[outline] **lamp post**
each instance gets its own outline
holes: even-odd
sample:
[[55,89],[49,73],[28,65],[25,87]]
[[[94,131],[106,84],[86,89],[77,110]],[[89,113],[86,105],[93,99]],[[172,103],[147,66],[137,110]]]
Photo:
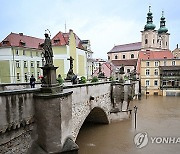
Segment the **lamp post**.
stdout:
[[136,128],[136,121],[137,123],[136,116],[138,107],[136,106],[134,106],[134,111],[135,117],[134,115],[135,119],[135,130]]

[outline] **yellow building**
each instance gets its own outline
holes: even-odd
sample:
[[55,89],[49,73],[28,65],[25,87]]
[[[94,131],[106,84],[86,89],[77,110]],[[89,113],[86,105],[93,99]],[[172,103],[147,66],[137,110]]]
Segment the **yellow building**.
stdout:
[[57,75],[60,73],[63,78],[66,78],[68,71],[70,67],[70,63],[68,59],[70,58],[70,56],[74,59],[73,62],[73,73],[79,76],[83,76],[87,77],[87,57],[88,49],[83,46],[83,42],[70,28],[69,33],[64,33],[60,32],[55,35],[52,39],[52,46],[54,54],[54,65],[59,68],[57,70]]

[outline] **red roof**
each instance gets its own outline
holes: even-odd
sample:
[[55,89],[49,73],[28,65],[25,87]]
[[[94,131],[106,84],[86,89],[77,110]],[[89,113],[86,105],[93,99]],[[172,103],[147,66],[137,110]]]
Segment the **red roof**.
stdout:
[[66,33],[58,32],[52,39],[52,45],[59,46],[68,45],[69,35],[70,34]]
[[136,66],[137,62],[137,59],[132,59],[128,60],[113,60],[111,61],[114,66],[123,66],[121,65],[128,66]]
[[81,48],[79,49],[85,50],[83,46],[82,47],[82,42],[80,38],[71,30],[70,29],[69,33],[64,33],[60,32],[55,35],[52,40],[52,45],[58,46],[69,45],[69,40],[70,32],[73,32],[75,38],[76,44],[76,48]]
[[155,60],[168,59],[172,59],[173,57],[173,53],[172,55],[171,51],[167,50],[169,51],[140,51],[139,54],[138,62],[137,66],[138,64],[137,68],[137,72],[140,73],[140,69],[141,65],[140,67],[141,63],[141,60]]
[[12,46],[21,47],[32,48],[36,49],[40,48],[40,43],[41,45],[44,41],[44,39],[36,38],[31,36],[23,35],[23,33],[15,34],[17,33],[11,33],[1,42],[1,46]]
[[108,53],[122,52],[129,51],[136,51],[141,49],[141,42],[138,42],[134,43],[126,44],[114,46]]
[[173,58],[173,56],[172,52],[168,50],[169,51],[140,51],[139,54],[139,59],[142,60],[149,60],[147,59],[151,60],[160,59],[166,59],[164,58],[169,59]]

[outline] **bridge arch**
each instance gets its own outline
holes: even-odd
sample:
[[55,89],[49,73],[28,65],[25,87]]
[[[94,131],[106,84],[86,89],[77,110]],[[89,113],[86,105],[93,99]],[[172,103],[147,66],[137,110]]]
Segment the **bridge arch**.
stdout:
[[74,140],[75,139],[74,141],[77,139],[78,135],[80,132],[81,128],[85,122],[99,123],[102,124],[109,124],[110,122],[107,114],[105,110],[100,107],[95,107],[91,110],[90,110],[89,114],[85,117],[84,118],[84,119],[81,123],[78,128],[79,128],[79,129],[75,131],[75,135],[74,138],[75,136]]
[[88,122],[100,123],[104,124],[108,124],[109,122],[109,121],[108,117],[106,113],[102,108],[98,107],[94,107],[90,112],[86,118],[85,121]]

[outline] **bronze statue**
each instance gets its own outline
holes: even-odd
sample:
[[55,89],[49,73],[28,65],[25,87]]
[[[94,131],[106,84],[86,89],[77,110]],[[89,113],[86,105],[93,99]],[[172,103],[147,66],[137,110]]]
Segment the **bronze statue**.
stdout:
[[51,40],[48,34],[47,33],[43,34],[45,35],[45,40],[43,46],[44,51],[45,51],[44,55],[45,59],[45,65],[53,65],[53,54]]

